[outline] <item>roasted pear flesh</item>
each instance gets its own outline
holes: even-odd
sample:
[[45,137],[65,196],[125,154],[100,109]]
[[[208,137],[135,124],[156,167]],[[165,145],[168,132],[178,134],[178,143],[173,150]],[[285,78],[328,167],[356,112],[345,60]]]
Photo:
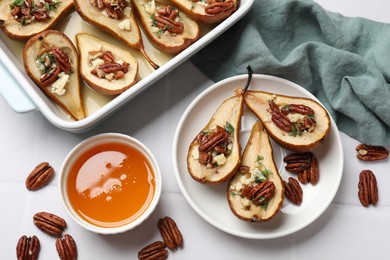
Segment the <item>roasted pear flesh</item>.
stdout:
[[80,33],[76,35],[76,40],[80,58],[80,74],[84,81],[93,89],[101,93],[108,95],[116,95],[121,93],[135,84],[138,73],[138,65],[136,60],[129,52],[114,45],[104,41],[92,35],[84,33]]
[[275,165],[273,157],[273,152],[269,137],[261,122],[257,121],[252,128],[251,133],[243,154],[240,168],[229,182],[227,190],[227,198],[232,212],[239,218],[245,221],[256,222],[261,222],[269,220],[279,211],[282,205],[284,196],[282,180]]
[[81,95],[81,90],[78,69],[78,55],[75,47],[68,37],[61,32],[54,30],[47,30],[29,39],[26,44],[23,53],[23,59],[25,70],[30,77],[55,103],[69,113],[75,120],[79,120],[85,118]]
[[198,39],[200,35],[199,25],[178,8],[170,4],[166,4],[153,0],[135,0],[134,4],[136,12],[147,35],[153,44],[155,46],[164,52],[171,54],[177,54],[186,48]]
[[188,15],[193,19],[199,22],[210,24],[218,23],[222,21],[228,17],[237,10],[239,4],[239,0],[225,0],[213,1],[191,0],[170,0],[174,3]]
[[8,37],[18,40],[26,40],[32,36],[53,27],[63,16],[73,9],[73,0],[63,0],[59,1],[53,0],[42,0],[38,1],[30,0],[2,0],[0,3],[0,22],[1,28]]
[[187,162],[188,170],[193,179],[201,183],[210,184],[217,184],[228,180],[236,171],[240,164],[241,150],[239,140],[240,124],[244,101],[242,95],[236,95],[225,100],[217,109],[207,124],[194,139],[190,145],[187,156]]
[[309,98],[295,97],[260,91],[248,91],[244,93],[245,99],[245,103],[256,115],[262,122],[268,133],[276,143],[289,150],[299,152],[303,152],[312,150],[324,141],[330,130],[330,118],[325,108],[317,102]]

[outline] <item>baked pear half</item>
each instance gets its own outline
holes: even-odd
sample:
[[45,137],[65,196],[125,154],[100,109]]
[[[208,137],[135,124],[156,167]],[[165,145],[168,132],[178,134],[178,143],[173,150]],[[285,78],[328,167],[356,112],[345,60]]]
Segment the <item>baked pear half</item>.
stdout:
[[0,22],[1,28],[9,38],[19,40],[25,40],[43,31],[53,27],[58,21],[73,9],[73,0],[0,0]]
[[228,17],[238,9],[239,4],[239,0],[210,0],[206,1],[202,0],[170,0],[189,16],[196,21],[209,24],[219,23]]
[[93,89],[101,93],[108,95],[116,95],[121,93],[134,85],[137,79],[138,71],[138,64],[135,58],[129,52],[114,45],[106,42],[92,35],[85,33],[76,34],[76,42],[79,53],[80,61],[79,72],[83,80]]
[[262,122],[268,133],[276,143],[289,150],[299,152],[303,152],[312,150],[324,141],[330,130],[330,118],[325,108],[320,104],[312,99],[300,97],[295,97],[272,93],[261,91],[248,91],[244,93],[245,99],[245,103],[256,115]]
[[32,80],[59,106],[69,113],[75,120],[79,120],[85,118],[83,103],[81,97],[81,90],[78,69],[78,55],[75,47],[71,41],[66,35],[59,31],[53,30],[47,30],[30,38],[25,45],[23,53],[23,59],[25,70]]
[[227,190],[227,197],[230,208],[237,217],[245,221],[256,222],[261,222],[268,221],[278,213],[282,205],[284,197],[284,193],[282,180],[275,165],[273,157],[273,152],[269,137],[261,122],[259,120],[253,125],[249,139],[244,151],[240,168],[229,182]]
[[134,4],[136,12],[147,35],[153,44],[162,51],[171,54],[176,54],[185,49],[200,37],[200,30],[198,24],[176,7],[169,4],[163,4],[154,0],[134,0]]
[[106,0],[74,0],[74,3],[76,10],[82,19],[88,23],[102,30],[107,32],[123,42],[130,47],[141,52],[144,57],[147,61],[154,69],[158,69],[159,67],[148,55],[145,51],[142,36],[133,11],[130,1],[126,0],[104,1]]
[[217,109],[207,124],[194,139],[190,145],[187,156],[187,164],[188,170],[193,179],[201,183],[210,184],[214,184],[221,183],[228,180],[236,171],[240,165],[241,159],[241,150],[239,140],[239,136],[241,117],[243,109],[244,99],[242,95],[236,95],[225,100]]

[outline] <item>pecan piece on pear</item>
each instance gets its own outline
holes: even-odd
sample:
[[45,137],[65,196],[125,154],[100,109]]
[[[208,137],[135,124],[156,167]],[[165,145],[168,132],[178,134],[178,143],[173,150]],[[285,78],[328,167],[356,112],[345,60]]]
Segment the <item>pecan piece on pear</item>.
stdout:
[[378,190],[376,178],[374,174],[371,170],[364,170],[360,173],[359,178],[358,189],[359,187],[358,196],[360,201],[362,205],[366,207],[370,205],[370,204],[375,205],[377,204],[378,200]]
[[54,214],[46,212],[39,212],[34,215],[33,219],[33,223],[41,230],[47,234],[54,237],[59,237],[63,234],[62,233],[66,227],[66,221],[60,217]]
[[37,260],[39,255],[40,247],[40,243],[39,239],[35,236],[28,237],[24,234],[18,241],[16,249],[17,260]]
[[72,236],[68,234],[65,234],[63,239],[59,238],[56,241],[56,246],[57,252],[61,260],[76,260],[78,256],[77,247],[75,242]]
[[359,160],[366,161],[370,161],[383,160],[387,158],[389,154],[389,152],[385,147],[381,146],[368,145],[364,144],[360,144],[354,149],[358,152],[356,156]]
[[34,191],[39,189],[43,187],[49,183],[52,178],[54,174],[54,170],[52,166],[50,166],[48,162],[42,162],[35,167],[28,176],[25,182],[26,188],[31,191]]
[[172,250],[183,246],[183,237],[174,220],[168,216],[167,216],[160,219],[159,218],[158,224],[158,228],[165,243],[168,248]]

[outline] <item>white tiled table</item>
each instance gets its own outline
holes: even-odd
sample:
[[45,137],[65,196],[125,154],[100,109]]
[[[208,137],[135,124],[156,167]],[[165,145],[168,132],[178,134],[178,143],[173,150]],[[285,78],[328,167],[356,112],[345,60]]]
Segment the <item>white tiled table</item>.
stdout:
[[[32,224],[32,215],[39,211],[49,211],[64,217],[67,221],[69,226],[66,232],[72,234],[76,241],[79,249],[79,259],[136,259],[137,251],[147,244],[160,238],[156,228],[157,218],[168,214],[176,220],[184,235],[185,245],[183,249],[170,254],[169,259],[360,259],[390,259],[387,252],[390,239],[390,174],[387,167],[388,161],[368,164],[356,161],[354,149],[358,142],[341,133],[345,162],[343,177],[338,193],[329,208],[313,223],[297,233],[281,238],[269,240],[250,240],[229,235],[211,226],[191,208],[181,193],[175,179],[172,161],[172,142],[176,126],[184,110],[199,93],[213,83],[204,76],[189,62],[185,63],[131,101],[122,109],[94,129],[82,134],[72,134],[54,127],[38,112],[23,114],[16,114],[1,97],[0,100],[0,114],[2,119],[0,141],[0,206],[0,259],[15,259],[15,249],[17,241],[21,235],[38,235],[41,241],[40,259],[57,259],[54,239],[44,234]],[[26,175],[40,161],[49,161],[58,171],[63,159],[72,147],[87,137],[104,132],[120,132],[129,134],[143,141],[154,153],[160,165],[163,176],[163,192],[159,206],[150,219],[138,228],[125,234],[107,236],[99,235],[81,229],[66,214],[60,203],[56,176],[49,186],[37,192],[27,192],[24,182]],[[316,0],[326,8],[350,16],[361,16],[383,22],[390,22],[390,2],[383,0],[354,0]],[[379,186],[379,204],[375,207],[363,208],[357,198],[358,175],[361,169],[371,168],[376,174]],[[191,75],[192,80],[188,82],[187,75]]]

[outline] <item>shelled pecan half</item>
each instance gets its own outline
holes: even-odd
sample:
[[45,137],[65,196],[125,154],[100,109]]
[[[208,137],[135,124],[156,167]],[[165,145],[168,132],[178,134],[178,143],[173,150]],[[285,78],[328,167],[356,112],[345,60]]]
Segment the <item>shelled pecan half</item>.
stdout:
[[227,11],[235,7],[233,1],[224,1],[218,0],[220,1],[209,1],[209,5],[205,7],[205,13],[210,14],[216,14]]
[[158,224],[158,228],[165,243],[168,248],[172,250],[183,246],[183,237],[174,220],[168,216],[167,216],[160,219],[159,218]]
[[46,212],[39,212],[34,215],[33,219],[33,223],[41,230],[51,236],[55,237],[59,237],[63,234],[62,233],[66,227],[66,221],[60,217],[54,214]]
[[42,162],[35,167],[28,176],[25,182],[26,188],[31,191],[34,191],[39,189],[47,185],[52,178],[54,174],[54,170],[52,166],[50,166],[48,162]]
[[56,249],[59,256],[61,260],[76,260],[78,256],[78,253],[76,244],[72,236],[68,234],[65,234],[63,239],[59,238],[56,241]]
[[319,170],[318,161],[314,154],[312,152],[311,155],[311,162],[310,167],[307,168],[303,171],[299,173],[298,174],[298,180],[303,184],[310,183],[313,185],[317,184],[319,180]]
[[143,260],[150,260],[159,259],[164,260],[162,259],[167,259],[168,255],[168,250],[166,250],[166,245],[164,242],[160,241],[156,241],[148,245],[141,249],[138,253],[138,259]]
[[266,181],[261,182],[252,188],[248,195],[249,198],[254,204],[259,206],[264,205],[268,202],[268,200],[272,198],[275,192],[275,184],[271,181],[266,180]]
[[288,182],[287,182],[283,180],[284,191],[284,195],[293,203],[297,205],[299,205],[302,203],[303,197],[303,192],[298,181],[294,178],[293,177],[289,177]]
[[374,174],[371,170],[364,170],[360,173],[359,177],[358,190],[359,188],[358,195],[359,199],[362,205],[366,207],[370,205],[370,204],[375,205],[378,201],[378,190],[376,178]]
[[314,153],[310,152],[303,153],[292,153],[285,156],[283,160],[286,164],[285,169],[290,172],[298,174],[298,180],[303,184],[310,183],[313,185],[317,184],[319,180],[319,164],[317,159]]
[[359,160],[366,161],[370,161],[383,160],[387,158],[389,154],[389,152],[385,147],[381,146],[368,145],[364,144],[360,144],[354,149],[358,152],[356,156]]
[[28,237],[24,234],[18,241],[16,249],[17,260],[37,260],[39,255],[40,247],[40,243],[39,239],[35,236]]

